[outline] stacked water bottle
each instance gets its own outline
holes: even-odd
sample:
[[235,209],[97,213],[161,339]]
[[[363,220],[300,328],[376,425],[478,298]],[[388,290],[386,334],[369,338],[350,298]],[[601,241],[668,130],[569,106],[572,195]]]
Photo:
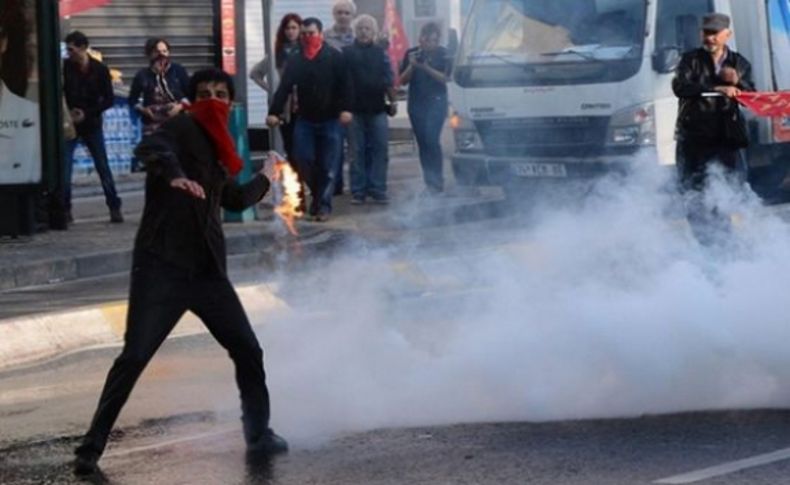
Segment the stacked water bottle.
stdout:
[[[103,113],[103,126],[106,150],[110,167],[114,175],[131,173],[133,150],[142,137],[142,127],[139,117],[131,118],[126,98],[116,97],[113,107]],[[94,170],[92,158],[84,144],[79,143],[74,154],[74,174],[91,174]]]

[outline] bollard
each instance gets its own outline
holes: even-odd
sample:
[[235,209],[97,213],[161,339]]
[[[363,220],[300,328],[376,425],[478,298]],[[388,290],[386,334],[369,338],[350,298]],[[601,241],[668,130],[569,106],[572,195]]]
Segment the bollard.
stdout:
[[[236,150],[244,163],[243,167],[236,179],[238,183],[242,184],[251,180],[252,174],[251,160],[247,132],[247,114],[244,105],[235,102],[232,107],[229,123],[229,128],[235,144]],[[241,212],[236,212],[224,210],[224,222],[247,222],[254,221],[256,217],[255,205]]]

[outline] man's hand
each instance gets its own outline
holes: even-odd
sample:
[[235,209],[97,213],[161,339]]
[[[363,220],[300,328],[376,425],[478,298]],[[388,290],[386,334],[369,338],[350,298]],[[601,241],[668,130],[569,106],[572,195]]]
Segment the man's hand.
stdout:
[[153,120],[154,116],[153,112],[150,108],[146,107],[144,107],[139,109],[140,114],[147,119],[152,120]]
[[266,120],[266,124],[270,127],[273,128],[279,125],[280,124],[280,120],[278,116],[273,115],[269,115]]
[[204,199],[206,198],[204,189],[200,184],[184,177],[174,178],[170,183],[170,186],[177,189],[183,190],[187,192],[191,195],[197,198]]
[[416,68],[418,68],[423,66],[423,62],[420,62],[419,57],[419,53],[418,51],[414,51],[409,54],[409,61],[411,65],[412,65]]
[[347,111],[344,111],[340,113],[339,120],[342,125],[349,125],[353,120],[353,114]]
[[737,70],[731,67],[723,67],[720,72],[720,77],[724,83],[732,86],[736,86],[740,82],[740,78]]
[[735,98],[741,94],[741,90],[736,87],[732,86],[715,86],[715,91],[719,92],[730,98]]
[[78,108],[73,108],[75,109],[70,110],[70,115],[72,119],[72,120],[75,124],[79,124],[83,122],[85,120],[85,116],[84,111]]
[[392,101],[387,107],[387,113],[390,117],[394,117],[397,115],[398,109],[398,105],[396,101]]

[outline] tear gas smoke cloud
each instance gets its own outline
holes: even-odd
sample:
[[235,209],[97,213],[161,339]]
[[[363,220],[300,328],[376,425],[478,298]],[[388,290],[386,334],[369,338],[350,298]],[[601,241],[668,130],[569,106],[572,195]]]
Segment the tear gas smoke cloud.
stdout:
[[[468,250],[438,258],[410,250],[419,279],[392,261],[403,261],[402,249],[372,252],[352,247],[347,255],[319,265],[311,274],[290,282],[292,313],[276,315],[252,315],[265,349],[273,400],[274,425],[298,445],[313,444],[334,434],[382,427],[492,421],[628,416],[683,410],[783,406],[790,402],[790,361],[787,289],[790,285],[790,231],[785,223],[765,210],[753,194],[717,177],[708,197],[725,210],[737,210],[741,218],[731,242],[718,248],[702,248],[690,234],[677,197],[666,189],[668,170],[645,167],[626,179],[611,177],[598,182],[583,204],[565,204],[560,208],[540,207],[533,223],[521,229],[499,227],[497,235],[507,234],[507,244],[485,244],[495,233],[470,233],[466,226],[450,236],[471,243]],[[433,290],[415,297],[415,289]],[[317,313],[305,314],[307,305]]]

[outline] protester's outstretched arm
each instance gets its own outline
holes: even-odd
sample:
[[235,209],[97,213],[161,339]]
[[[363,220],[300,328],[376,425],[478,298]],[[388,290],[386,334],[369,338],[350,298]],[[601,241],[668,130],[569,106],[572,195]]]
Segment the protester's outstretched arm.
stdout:
[[237,212],[241,211],[255,204],[261,200],[268,191],[270,186],[270,180],[260,171],[248,182],[244,184],[239,184],[234,181],[229,183],[224,186],[221,199],[221,206],[226,209]]

